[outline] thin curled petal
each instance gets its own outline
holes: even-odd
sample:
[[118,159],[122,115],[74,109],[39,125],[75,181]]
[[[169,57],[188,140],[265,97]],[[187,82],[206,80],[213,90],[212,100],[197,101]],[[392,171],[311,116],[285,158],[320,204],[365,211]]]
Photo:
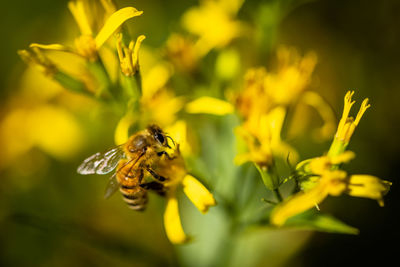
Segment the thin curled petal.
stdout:
[[270,218],[271,224],[279,226],[283,225],[286,221],[286,220],[295,215],[303,212],[313,207],[321,202],[326,198],[329,193],[329,191],[326,183],[320,183],[310,190],[306,192],[301,192],[284,201],[284,202],[275,207],[275,209],[273,210]]
[[216,202],[213,196],[207,189],[204,185],[200,183],[197,179],[190,175],[186,175],[183,179],[182,183],[184,192],[191,201],[197,208],[201,212],[204,214],[208,211],[209,207],[216,205]]
[[97,35],[95,39],[97,49],[99,49],[114,32],[127,20],[134,17],[139,16],[143,13],[143,11],[139,11],[136,9],[132,7],[127,7],[118,10],[109,17]]
[[351,175],[348,188],[348,194],[352,196],[359,197],[368,198],[372,199],[377,200],[380,206],[384,206],[383,196],[386,195],[389,190],[392,183],[384,180],[382,180],[377,177],[369,175]]
[[190,239],[188,237],[183,230],[181,223],[178,206],[178,202],[177,201],[176,196],[172,196],[167,199],[169,200],[168,201],[167,206],[164,215],[164,225],[167,236],[170,241],[175,244],[181,244],[186,242]]
[[197,99],[191,102],[186,105],[186,110],[188,113],[192,113],[196,114],[200,113],[218,115],[225,115],[230,114],[234,112],[234,108],[232,104],[228,102],[216,98],[205,96],[203,97],[197,98]]
[[86,14],[83,1],[78,1],[74,2],[72,1],[68,3],[68,7],[74,18],[81,32],[81,34],[86,35],[92,35],[92,32],[89,21]]
[[63,45],[59,44],[51,44],[47,45],[35,43],[33,43],[28,47],[33,48],[37,48],[45,50],[59,51],[68,52],[72,52],[71,49]]

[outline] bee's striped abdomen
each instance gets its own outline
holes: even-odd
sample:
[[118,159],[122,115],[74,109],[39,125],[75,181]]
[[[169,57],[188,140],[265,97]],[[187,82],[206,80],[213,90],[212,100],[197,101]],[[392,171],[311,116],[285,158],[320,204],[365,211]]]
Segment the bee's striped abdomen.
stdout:
[[141,211],[145,209],[148,201],[147,192],[143,189],[139,187],[137,187],[134,189],[124,189],[120,186],[120,190],[122,194],[123,198],[126,203],[131,209]]
[[[124,200],[130,208],[134,210],[141,211],[145,209],[148,201],[147,195],[147,191],[141,187],[140,188],[139,182],[143,176],[143,170],[134,166],[128,165],[123,166],[117,174],[117,179],[120,185],[119,189],[121,193]],[[119,163],[122,165],[125,163]]]

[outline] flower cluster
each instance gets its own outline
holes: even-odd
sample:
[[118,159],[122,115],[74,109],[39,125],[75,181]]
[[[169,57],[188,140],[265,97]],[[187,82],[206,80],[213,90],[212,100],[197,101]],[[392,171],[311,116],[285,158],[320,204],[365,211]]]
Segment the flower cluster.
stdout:
[[294,175],[300,185],[302,191],[290,197],[274,209],[271,216],[271,223],[277,225],[281,225],[285,223],[287,219],[306,210],[318,205],[328,196],[338,196],[344,193],[357,197],[363,197],[377,200],[380,206],[384,206],[383,197],[389,190],[392,183],[370,175],[350,175],[339,168],[342,163],[346,163],[355,157],[355,153],[345,150],[355,129],[364,113],[370,106],[366,98],[362,103],[360,109],[355,119],[349,116],[350,109],[355,102],[351,99],[355,91],[348,91],[344,99],[344,106],[342,118],[341,118],[332,144],[327,154],[323,156],[303,161],[297,165]]
[[[391,183],[371,175],[351,174],[341,169],[341,165],[353,159],[356,155],[347,149],[351,138],[363,115],[370,106],[365,98],[355,119],[349,116],[354,92],[348,92],[345,97],[343,113],[328,152],[320,157],[299,161],[301,152],[289,141],[287,128],[297,128],[292,119],[300,105],[311,106],[321,119],[319,127],[314,127],[312,136],[327,141],[334,133],[336,125],[334,113],[323,97],[312,90],[313,73],[317,62],[317,55],[312,51],[302,55],[294,48],[278,46],[275,52],[277,66],[269,68],[246,63],[236,40],[248,38],[256,31],[250,25],[238,19],[244,0],[207,0],[187,10],[180,19],[181,32],[171,33],[157,50],[146,45],[146,35],[139,34],[132,39],[128,29],[132,18],[143,16],[143,12],[133,7],[118,8],[112,0],[91,1],[87,0],[70,1],[68,7],[80,31],[72,45],[32,43],[28,49],[18,51],[19,56],[30,65],[29,74],[35,67],[49,79],[35,103],[15,104],[0,123],[0,135],[10,140],[1,151],[10,162],[35,147],[57,158],[76,156],[87,132],[98,134],[112,128],[116,145],[124,144],[130,136],[151,124],[157,124],[174,140],[166,158],[161,152],[156,168],[160,176],[169,178],[163,185],[166,189],[166,207],[164,213],[165,234],[172,243],[181,244],[191,240],[183,230],[178,203],[178,194],[181,190],[203,215],[218,202],[225,215],[232,221],[232,230],[257,224],[282,226],[293,217],[319,205],[328,196],[348,195],[373,199],[383,206],[383,197],[389,190]],[[265,186],[260,188],[275,195],[277,201],[266,199],[269,211],[244,221],[235,202],[266,204],[256,200],[241,187],[244,173],[254,174],[248,179],[261,179]],[[287,177],[282,177],[279,164],[289,167],[291,174]],[[217,184],[227,188],[231,195],[219,191]],[[108,120],[104,129],[95,122]],[[291,193],[282,190],[282,184],[293,189]],[[31,80],[45,84],[43,76]],[[226,172],[233,177],[226,178]],[[19,145],[24,139],[24,146]]]

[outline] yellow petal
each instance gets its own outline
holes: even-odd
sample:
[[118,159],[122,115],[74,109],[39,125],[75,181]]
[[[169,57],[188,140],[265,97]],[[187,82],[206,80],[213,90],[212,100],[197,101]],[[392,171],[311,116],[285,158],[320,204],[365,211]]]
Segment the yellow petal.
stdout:
[[268,125],[270,129],[271,143],[279,143],[281,139],[281,137],[280,137],[283,124],[285,118],[286,112],[285,108],[281,107],[276,107],[268,113],[268,121],[269,119]]
[[72,1],[68,3],[68,7],[74,18],[81,32],[81,34],[86,35],[92,35],[92,31],[85,10],[83,1],[79,1],[73,2]]
[[302,99],[303,102],[312,107],[318,112],[320,116],[323,121],[323,125],[318,129],[314,132],[317,139],[321,139],[323,140],[331,137],[334,132],[335,128],[336,118],[335,120],[335,115],[332,109],[328,104],[321,96],[316,93],[311,91],[308,91],[303,94]]
[[228,102],[216,98],[205,96],[197,99],[191,102],[186,105],[186,111],[189,113],[195,113],[193,114],[201,113],[217,115],[223,115],[230,114],[234,112],[234,108],[233,105]]
[[48,105],[43,105],[30,111],[26,127],[31,140],[33,140],[36,146],[40,148],[44,151],[53,156],[61,159],[72,158],[80,149],[83,142],[83,134],[75,118],[65,110],[61,108]]
[[322,200],[326,198],[329,192],[328,189],[328,184],[324,182],[321,182],[313,188],[306,192],[301,192],[297,194],[286,200],[274,208],[271,214],[270,220],[272,224],[279,226],[283,225],[287,219],[295,215],[303,212],[309,209],[322,202]]
[[190,155],[192,150],[187,140],[187,125],[185,121],[183,120],[178,120],[171,126],[167,128],[166,127],[166,132],[176,143],[180,145],[180,150],[183,155]]
[[135,121],[135,119],[133,115],[132,114],[128,114],[123,117],[120,120],[116,128],[114,136],[115,143],[118,145],[123,144],[128,141],[129,135],[129,130],[130,126],[132,126]]
[[168,197],[168,201],[166,209],[164,215],[164,225],[167,236],[170,241],[175,244],[181,244],[187,242],[189,239],[184,232],[181,223],[176,196]]
[[199,210],[201,213],[205,214],[210,206],[215,206],[216,202],[213,196],[207,189],[204,185],[200,183],[197,179],[190,175],[186,175],[183,180],[182,183],[184,192],[191,201]]
[[370,175],[351,175],[348,190],[348,194],[352,196],[368,198],[377,200],[380,206],[384,206],[383,197],[389,190],[392,183],[378,178]]
[[153,66],[150,70],[146,72],[146,74],[143,78],[143,98],[146,99],[152,98],[160,89],[164,87],[173,73],[173,70],[171,66],[163,62],[159,63],[157,63],[153,65]]
[[97,49],[99,49],[114,32],[127,20],[136,16],[140,16],[143,12],[144,11],[139,11],[136,9],[132,7],[127,7],[119,10],[112,14],[107,20],[97,35],[95,39]]
[[35,43],[33,43],[29,45],[31,46],[29,47],[34,48],[39,48],[45,50],[61,51],[66,52],[71,52],[71,49],[63,45],[59,44],[51,44],[47,45]]
[[139,51],[141,44],[146,37],[147,36],[141,35],[137,38],[136,43],[133,49],[132,56],[132,62],[136,67],[138,70],[139,59],[139,55],[138,57]]
[[355,153],[351,151],[346,151],[340,154],[341,155],[334,156],[329,160],[331,160],[331,164],[336,165],[343,163],[347,163],[348,162],[354,158],[355,158]]

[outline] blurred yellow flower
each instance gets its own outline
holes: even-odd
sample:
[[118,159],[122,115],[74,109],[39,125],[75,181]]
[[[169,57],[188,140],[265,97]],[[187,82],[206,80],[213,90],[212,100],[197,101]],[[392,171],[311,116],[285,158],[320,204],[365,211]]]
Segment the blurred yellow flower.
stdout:
[[165,45],[165,55],[178,70],[182,72],[191,72],[195,70],[197,66],[200,56],[195,46],[195,42],[189,38],[177,33],[172,33],[169,37]]
[[297,160],[297,152],[292,148],[281,140],[281,131],[286,112],[283,107],[277,107],[266,114],[262,114],[259,116],[251,116],[240,126],[236,128],[236,133],[245,141],[248,151],[242,154],[237,155],[235,159],[236,164],[242,164],[249,161],[256,163],[260,168],[268,168],[273,163],[273,155],[277,155],[284,158],[290,154],[293,158]]
[[334,116],[331,110],[321,97],[314,93],[305,91],[310,82],[311,76],[316,63],[316,54],[310,53],[301,58],[295,49],[290,49],[282,46],[278,50],[277,54],[278,66],[276,72],[269,72],[264,68],[257,68],[249,69],[245,76],[245,83],[244,88],[238,95],[236,99],[236,107],[243,120],[242,125],[238,128],[237,132],[244,140],[247,145],[248,152],[237,157],[235,161],[239,164],[248,161],[256,162],[260,167],[269,167],[272,163],[273,154],[285,158],[289,155],[293,161],[297,161],[298,155],[296,151],[281,140],[281,131],[286,115],[286,109],[297,101],[303,101],[315,108],[320,113],[324,123],[322,127],[318,132],[320,136],[329,136],[334,127],[333,124]]
[[287,105],[298,99],[300,93],[302,93],[310,83],[312,74],[317,61],[317,57],[315,53],[311,52],[308,53],[302,58],[294,48],[289,48],[282,46],[278,48],[277,55],[278,68],[274,74],[270,73],[265,77],[264,84],[268,94],[274,103]]
[[186,104],[185,108],[188,113],[198,114],[199,113],[204,114],[223,115],[232,114],[234,111],[234,106],[230,103],[216,98],[205,96],[196,99]]
[[206,1],[201,1],[199,6],[193,7],[186,11],[182,18],[182,25],[191,33],[198,36],[199,38],[196,44],[196,51],[198,51],[199,55],[204,55],[214,48],[220,48],[226,46],[235,38],[241,35],[243,30],[243,26],[241,22],[234,19],[243,2],[242,0],[236,0],[232,1],[224,0],[204,0]]
[[15,108],[8,112],[0,123],[0,137],[2,149],[1,152],[1,157],[4,164],[12,162],[25,153],[35,147],[40,149],[50,155],[59,159],[65,159],[70,158],[75,155],[80,149],[83,143],[83,133],[75,118],[67,111],[60,107],[48,104],[44,104],[33,107],[25,107]]

